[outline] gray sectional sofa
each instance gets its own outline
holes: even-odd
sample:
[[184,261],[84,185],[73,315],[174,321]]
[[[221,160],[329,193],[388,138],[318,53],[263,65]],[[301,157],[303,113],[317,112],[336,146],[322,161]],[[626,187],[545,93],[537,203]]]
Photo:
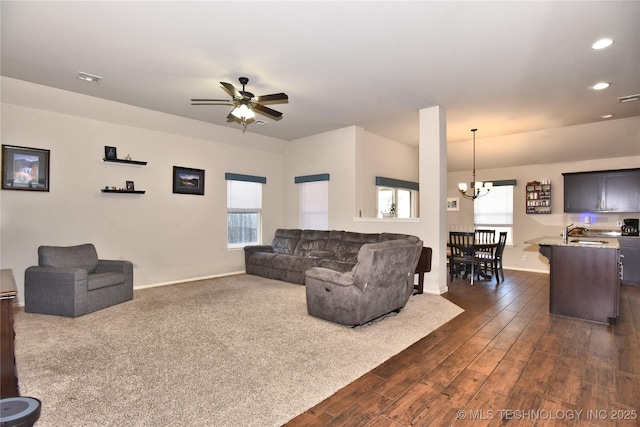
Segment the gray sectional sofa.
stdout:
[[245,247],[245,264],[247,273],[273,279],[281,280],[299,284],[305,284],[305,270],[314,267],[321,267],[344,273],[351,271],[357,263],[360,250],[364,244],[377,243],[398,240],[405,240],[410,243],[422,245],[420,238],[410,235],[390,233],[363,233],[333,230],[329,231],[323,230],[277,229],[271,245],[254,245]]
[[416,267],[422,250],[422,242],[410,243],[406,238],[375,243],[363,244],[358,254],[358,261],[353,270],[344,273],[321,267],[312,267],[306,271],[305,288],[308,315],[344,325],[356,326],[364,324],[393,312],[398,312],[404,308],[412,293]]

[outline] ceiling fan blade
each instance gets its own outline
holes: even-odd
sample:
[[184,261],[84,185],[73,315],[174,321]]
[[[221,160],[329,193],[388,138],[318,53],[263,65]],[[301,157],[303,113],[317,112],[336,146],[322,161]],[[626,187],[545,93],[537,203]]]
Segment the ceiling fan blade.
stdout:
[[243,96],[232,84],[224,82],[220,82],[220,84],[224,87],[227,92],[232,95],[234,99],[238,99],[239,100],[243,99]]
[[284,93],[276,93],[278,94],[274,94],[258,96],[256,99],[257,102],[263,102],[261,103],[268,102],[286,101],[288,100],[288,96]]
[[230,106],[234,105],[234,104],[228,101],[224,101],[226,102],[192,102],[191,105],[196,105],[194,106],[203,105],[217,105]]
[[230,100],[226,99],[191,99],[191,102],[230,102]]
[[272,117],[276,119],[280,119],[282,117],[282,113],[260,104],[255,104],[254,106],[253,104],[253,109],[263,114],[265,114]]

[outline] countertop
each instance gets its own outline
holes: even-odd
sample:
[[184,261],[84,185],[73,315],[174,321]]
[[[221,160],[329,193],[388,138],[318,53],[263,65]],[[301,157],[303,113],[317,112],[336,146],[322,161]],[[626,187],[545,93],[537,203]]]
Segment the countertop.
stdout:
[[[525,241],[524,244],[550,245],[555,246],[589,247],[590,248],[606,248],[610,249],[612,248],[619,249],[619,243],[617,238],[606,238],[600,237],[596,238],[592,237],[588,237],[570,236],[565,243],[561,236],[543,236]],[[585,243],[590,241],[597,242],[603,242],[598,244]]]

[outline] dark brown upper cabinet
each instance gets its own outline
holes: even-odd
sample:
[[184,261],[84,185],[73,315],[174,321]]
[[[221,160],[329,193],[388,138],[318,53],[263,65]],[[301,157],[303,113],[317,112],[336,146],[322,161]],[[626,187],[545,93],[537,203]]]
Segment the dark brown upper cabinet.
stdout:
[[563,173],[564,179],[564,212],[569,213],[600,212],[640,212],[640,169],[623,169],[616,170],[568,173]]

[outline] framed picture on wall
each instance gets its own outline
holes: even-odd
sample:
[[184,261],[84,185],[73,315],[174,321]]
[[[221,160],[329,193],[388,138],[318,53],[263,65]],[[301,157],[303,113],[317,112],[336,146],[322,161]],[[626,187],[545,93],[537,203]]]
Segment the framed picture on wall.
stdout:
[[173,166],[173,193],[204,195],[205,175],[205,170]]
[[105,159],[108,160],[116,160],[117,158],[117,148],[113,146],[106,146],[104,147],[105,151]]
[[42,191],[49,192],[49,172],[50,150],[7,145],[2,145],[2,189],[11,190]]
[[126,181],[126,191],[135,191],[134,182],[135,181]]
[[459,211],[460,209],[460,198],[458,197],[448,197],[447,200],[447,211]]

